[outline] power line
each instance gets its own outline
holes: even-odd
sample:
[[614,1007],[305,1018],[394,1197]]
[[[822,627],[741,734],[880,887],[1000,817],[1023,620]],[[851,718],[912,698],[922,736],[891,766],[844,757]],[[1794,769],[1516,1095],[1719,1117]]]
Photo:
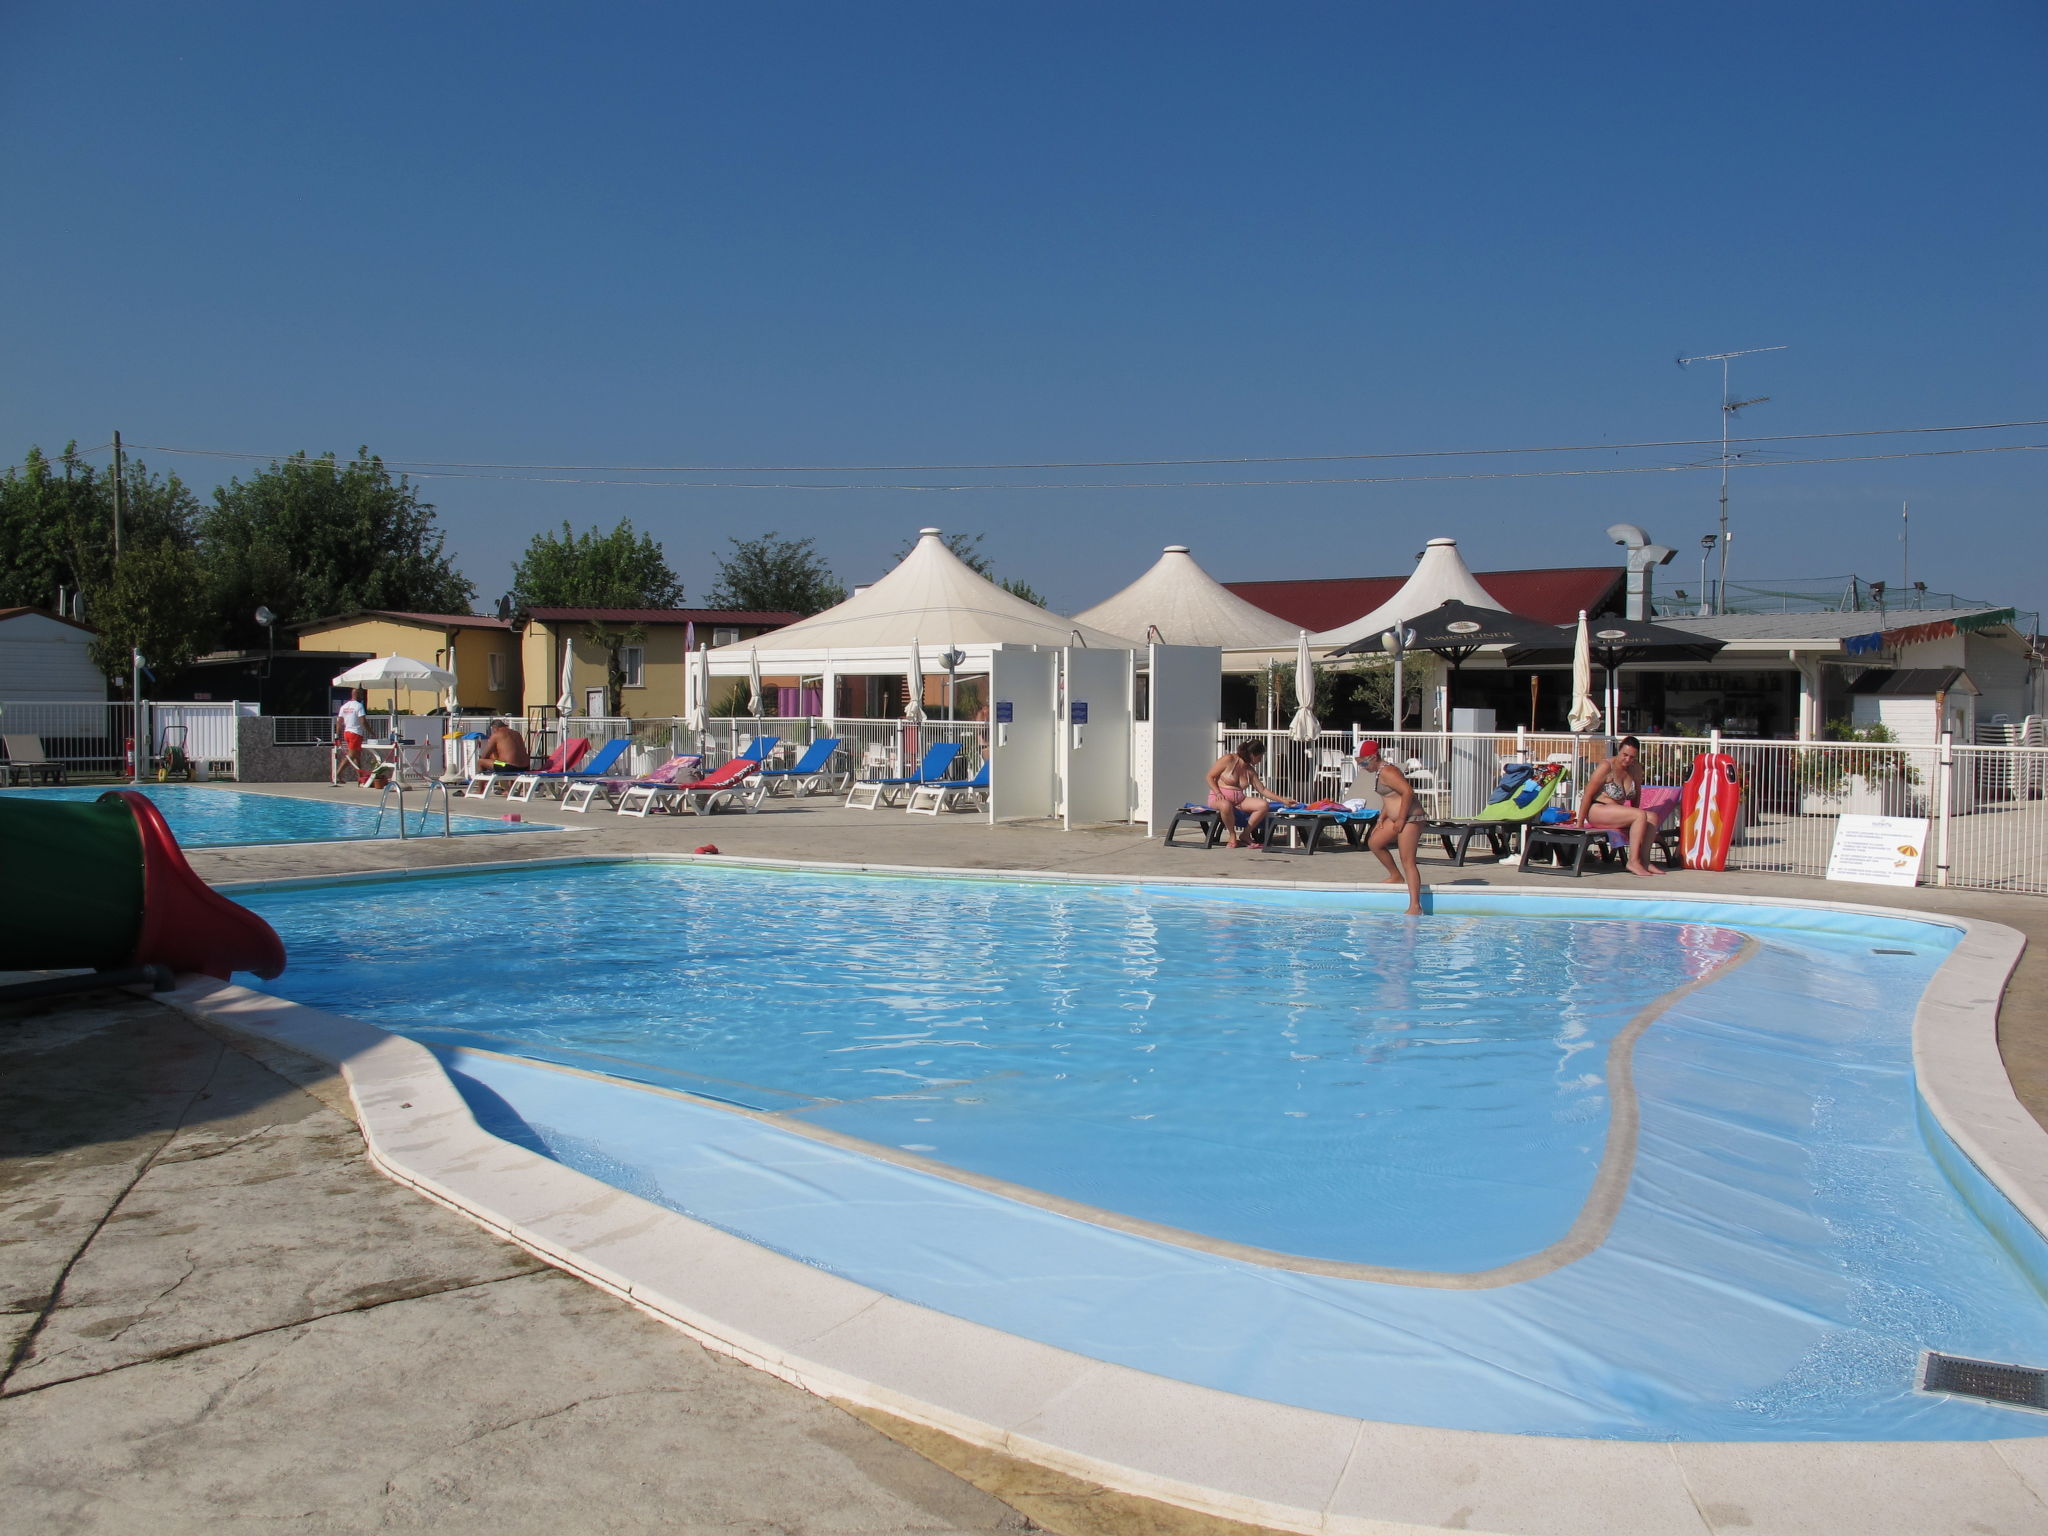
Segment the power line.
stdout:
[[[504,470],[519,471],[654,474],[767,473],[881,473],[1183,467],[1301,463],[1327,463],[1560,453],[1615,452],[1636,449],[1719,446],[1722,438],[1654,440],[1636,442],[1367,453],[995,463],[830,465],[679,465],[539,464],[439,461],[379,456],[386,465],[409,470]],[[1892,429],[1871,429],[1729,438],[1728,443],[1763,443],[1987,431],[2048,425],[2048,418],[1987,423]],[[277,462],[293,455],[130,443],[130,449],[229,459]]]
[[[452,478],[538,485],[593,485],[681,491],[913,492],[942,493],[1029,491],[1314,487],[1546,478],[1686,473],[1719,468],[1719,459],[1683,464],[1377,476],[1245,480],[977,483],[829,483],[681,482],[603,479],[575,476],[502,475],[453,470],[407,470],[412,479]],[[2048,450],[2046,443],[1789,459],[1731,460],[1734,469],[1758,469]]]

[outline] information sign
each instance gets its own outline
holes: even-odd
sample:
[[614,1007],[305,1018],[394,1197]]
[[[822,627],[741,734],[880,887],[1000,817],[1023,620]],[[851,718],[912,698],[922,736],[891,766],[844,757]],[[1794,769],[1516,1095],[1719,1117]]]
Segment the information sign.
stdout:
[[1843,814],[1839,819],[1827,875],[1829,879],[1902,886],[1917,885],[1929,824],[1926,818],[1915,818]]
[[1072,701],[1071,706],[1071,722],[1076,725],[1084,725],[1088,723],[1088,704],[1084,701]]
[[1013,723],[1014,711],[1013,701],[996,701],[995,706],[995,723],[1006,724]]

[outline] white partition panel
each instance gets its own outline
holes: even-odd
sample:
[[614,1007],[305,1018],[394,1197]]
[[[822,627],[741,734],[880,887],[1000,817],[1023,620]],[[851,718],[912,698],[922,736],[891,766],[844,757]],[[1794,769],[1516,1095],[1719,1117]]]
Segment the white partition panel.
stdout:
[[1059,652],[1049,649],[1004,646],[991,652],[989,684],[991,789],[988,802],[990,820],[1049,818],[1056,814],[1057,739],[1056,684]]
[[1159,835],[1181,804],[1206,798],[1206,773],[1215,760],[1220,716],[1221,651],[1213,647],[1155,645],[1150,648],[1150,719],[1151,749],[1145,769],[1148,780],[1144,797],[1148,816],[1147,835]]
[[1063,816],[1066,827],[1128,821],[1134,798],[1131,774],[1134,656],[1130,650],[1069,647],[1064,651],[1065,717],[1060,730],[1060,757],[1064,787]]

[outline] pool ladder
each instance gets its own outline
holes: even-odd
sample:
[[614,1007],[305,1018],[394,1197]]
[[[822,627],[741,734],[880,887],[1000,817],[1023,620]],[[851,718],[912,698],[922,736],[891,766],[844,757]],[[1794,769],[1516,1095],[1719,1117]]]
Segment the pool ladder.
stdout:
[[[381,836],[383,821],[387,807],[396,795],[397,826],[400,839],[427,835],[427,827],[437,791],[440,797],[443,822],[440,836],[452,836],[452,814],[450,790],[447,783],[437,779],[428,781],[424,786],[413,786],[398,782],[395,777],[383,786],[378,805],[378,819],[373,836]],[[411,834],[407,833],[405,795],[412,788],[424,788],[424,796],[419,813],[418,830]]]

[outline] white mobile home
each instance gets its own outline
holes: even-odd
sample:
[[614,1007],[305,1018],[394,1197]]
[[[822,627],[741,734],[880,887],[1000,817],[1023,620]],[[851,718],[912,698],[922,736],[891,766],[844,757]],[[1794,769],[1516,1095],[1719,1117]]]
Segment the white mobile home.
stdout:
[[0,702],[105,700],[107,693],[106,679],[90,659],[89,647],[97,632],[86,624],[33,607],[0,608]]

